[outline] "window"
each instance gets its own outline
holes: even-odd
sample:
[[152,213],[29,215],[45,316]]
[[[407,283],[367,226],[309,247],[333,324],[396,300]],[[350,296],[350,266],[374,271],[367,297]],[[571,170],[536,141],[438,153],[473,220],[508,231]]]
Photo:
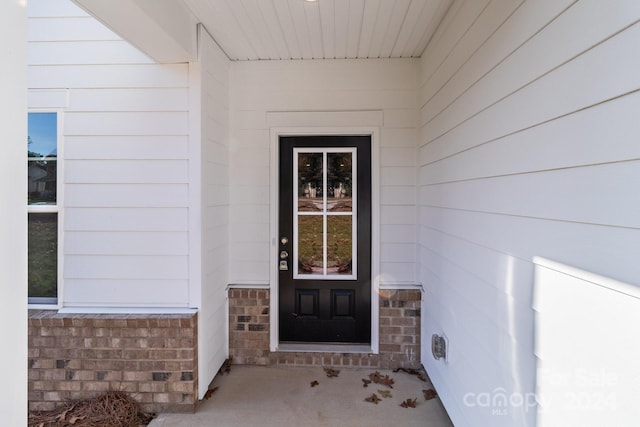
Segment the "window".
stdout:
[[28,113],[28,209],[28,291],[29,303],[56,304],[58,291],[58,180],[58,115],[54,111],[45,113]]

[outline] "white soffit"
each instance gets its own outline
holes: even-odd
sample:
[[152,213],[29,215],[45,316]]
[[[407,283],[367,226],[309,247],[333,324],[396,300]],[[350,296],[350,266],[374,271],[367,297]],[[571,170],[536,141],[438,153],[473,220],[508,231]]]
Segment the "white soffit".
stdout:
[[315,1],[297,0],[182,0],[212,36],[231,60],[339,59],[348,58],[403,58],[420,57],[453,0],[319,0]]
[[201,22],[228,57],[235,61],[258,60],[376,58],[419,58],[454,0],[171,0],[72,0],[77,4],[156,61],[166,63],[184,62],[196,60],[196,25]]

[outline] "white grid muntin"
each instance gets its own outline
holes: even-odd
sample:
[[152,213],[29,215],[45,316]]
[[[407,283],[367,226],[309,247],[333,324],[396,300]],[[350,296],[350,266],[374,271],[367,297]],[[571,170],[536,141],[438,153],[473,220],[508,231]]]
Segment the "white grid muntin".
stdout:
[[[357,147],[299,147],[294,149],[293,156],[293,257],[292,267],[294,279],[303,280],[357,280],[357,181]],[[335,153],[352,153],[352,212],[327,212],[327,161],[328,155]],[[351,216],[352,234],[351,244],[352,262],[352,274],[327,274],[327,220],[329,216]],[[323,155],[322,167],[323,181],[322,212],[299,212],[298,207],[299,194],[298,187],[298,158],[300,153],[315,153]],[[300,274],[298,270],[299,253],[298,216],[322,216],[323,228],[323,274]]]

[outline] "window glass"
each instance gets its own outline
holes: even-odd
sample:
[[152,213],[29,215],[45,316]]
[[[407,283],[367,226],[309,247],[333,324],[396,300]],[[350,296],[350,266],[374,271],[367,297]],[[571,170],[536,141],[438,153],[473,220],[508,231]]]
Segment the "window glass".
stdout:
[[58,190],[58,144],[57,113],[28,113],[28,120],[27,159],[28,195],[28,294],[30,303],[57,303],[58,273]]
[[28,123],[28,201],[29,205],[56,204],[57,194],[57,122],[56,113],[30,113]]
[[58,217],[57,213],[28,213],[28,293],[29,297],[51,297],[55,298],[57,295],[57,280],[58,262],[57,258],[58,238]]

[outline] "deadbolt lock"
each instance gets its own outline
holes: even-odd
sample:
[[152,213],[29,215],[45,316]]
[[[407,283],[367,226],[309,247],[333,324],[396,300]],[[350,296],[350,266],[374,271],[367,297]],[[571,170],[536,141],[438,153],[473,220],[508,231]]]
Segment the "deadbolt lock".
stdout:
[[280,252],[280,258],[282,259],[286,259],[288,256],[289,255],[288,252],[283,250],[283,251]]

